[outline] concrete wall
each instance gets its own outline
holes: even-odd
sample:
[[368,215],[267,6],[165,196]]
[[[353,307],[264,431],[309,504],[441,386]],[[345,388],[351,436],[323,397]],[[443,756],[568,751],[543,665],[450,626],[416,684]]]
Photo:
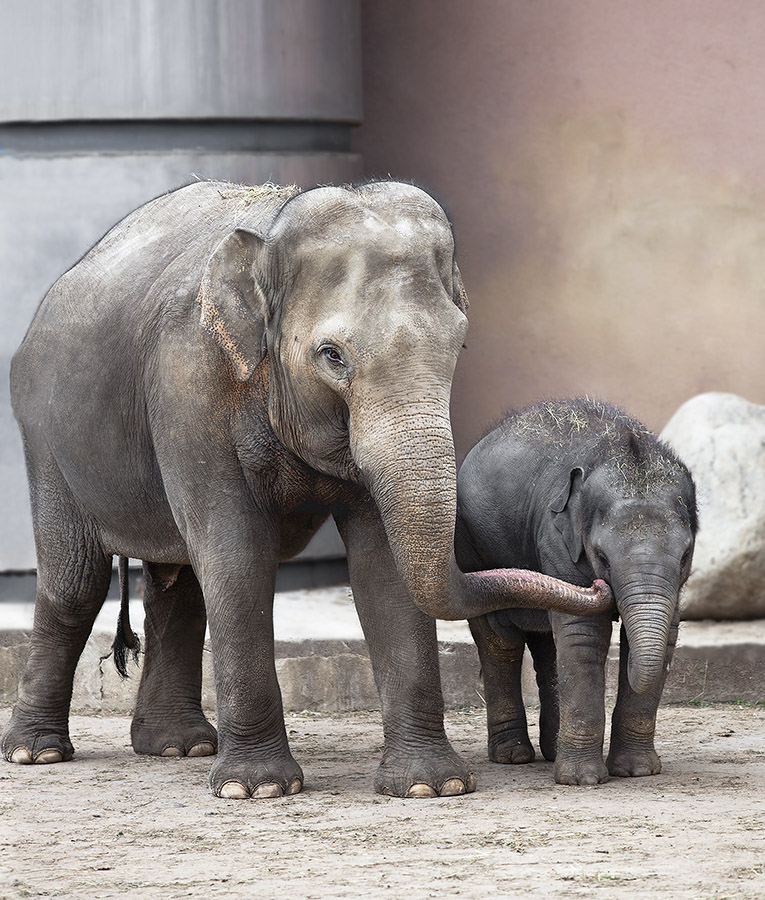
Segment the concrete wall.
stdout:
[[[21,449],[8,398],[9,361],[46,289],[110,227],[132,209],[159,194],[199,177],[254,183],[268,181],[304,184],[352,180],[361,174],[360,156],[350,151],[350,126],[361,119],[359,4],[353,0],[227,0],[126,0],[120,2],[33,0],[4,8],[0,40],[0,407],[0,571],[31,569],[35,561]],[[336,546],[331,536],[325,541],[324,553]]]
[[456,228],[460,261],[471,304],[471,331],[456,375],[453,414],[458,452],[461,456],[489,422],[507,408],[545,397],[583,393],[610,398],[659,430],[684,399],[706,390],[730,391],[765,403],[765,53],[765,6],[752,0],[636,0],[632,4],[600,0],[479,0],[473,4],[455,0],[363,0],[364,120],[357,139],[367,172],[411,177],[431,187],[446,203]]

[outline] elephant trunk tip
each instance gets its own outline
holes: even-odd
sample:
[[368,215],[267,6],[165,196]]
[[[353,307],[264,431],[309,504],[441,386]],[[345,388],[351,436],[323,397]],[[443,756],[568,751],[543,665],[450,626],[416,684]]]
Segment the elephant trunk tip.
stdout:
[[614,597],[610,586],[602,579],[596,579],[593,583],[591,589],[593,597],[593,606],[596,612],[606,612],[614,606]]
[[[502,600],[504,604],[493,609],[511,607],[545,609],[579,616],[598,615],[613,609],[614,599],[610,586],[603,580],[596,580],[591,587],[586,588],[565,582],[539,572],[522,569],[494,569],[470,573],[462,576],[466,585],[480,594],[480,584],[486,585],[491,599]],[[487,605],[481,612],[490,611]]]
[[627,675],[630,686],[636,694],[646,694],[654,691],[663,674],[660,667],[641,665],[630,657],[627,669]]
[[678,599],[676,594],[667,596],[657,593],[648,595],[638,595],[626,601],[623,597],[619,607],[623,631],[622,636],[626,639],[628,647],[627,676],[631,688],[637,694],[647,694],[661,690],[668,670],[668,664],[676,637],[676,625],[674,632],[672,623],[676,616]]

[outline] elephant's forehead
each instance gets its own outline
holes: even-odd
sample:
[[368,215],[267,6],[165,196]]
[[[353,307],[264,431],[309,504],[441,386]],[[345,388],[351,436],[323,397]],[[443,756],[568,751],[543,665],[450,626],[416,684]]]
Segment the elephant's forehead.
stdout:
[[604,525],[624,535],[637,534],[641,532],[664,533],[683,526],[683,518],[680,508],[668,497],[651,497],[640,499],[623,499],[613,504],[604,518]]
[[366,236],[374,240],[411,242],[420,241],[437,242],[451,238],[447,222],[434,217],[418,215],[406,210],[393,209],[385,216],[371,210],[362,210],[359,218],[358,226]]
[[332,222],[303,233],[295,243],[295,252],[319,259],[321,255],[336,252],[352,255],[364,254],[370,257],[398,259],[412,258],[450,250],[452,246],[452,237],[448,226],[431,219],[423,219],[403,213],[388,221],[369,211],[351,219]]
[[357,251],[366,247],[391,252],[421,252],[425,249],[451,246],[453,241],[450,225],[442,210],[434,204],[427,206],[410,203],[388,203],[371,205],[360,202],[351,195],[332,195],[331,201],[315,205],[306,211],[306,215],[292,216],[282,224],[284,238],[294,246],[295,250],[313,253],[324,248],[340,247]]
[[429,194],[411,185],[395,183],[380,183],[353,188],[327,187],[314,189],[298,195],[285,206],[282,221],[304,222],[308,219],[328,215],[334,217],[371,211],[383,218],[396,218],[402,211],[421,219],[429,218],[449,224],[444,210]]

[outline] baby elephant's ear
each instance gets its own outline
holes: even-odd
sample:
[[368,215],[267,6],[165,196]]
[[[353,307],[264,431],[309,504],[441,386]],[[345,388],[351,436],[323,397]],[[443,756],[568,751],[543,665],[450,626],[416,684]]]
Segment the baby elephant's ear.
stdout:
[[244,229],[237,229],[222,239],[211,256],[204,271],[198,298],[201,309],[201,325],[216,340],[231,362],[240,381],[247,381],[265,354],[264,337],[267,320],[267,302],[265,293],[259,282],[259,273],[264,272],[265,240],[260,234]]
[[583,542],[581,512],[581,488],[584,475],[583,469],[577,465],[567,474],[562,489],[551,505],[554,526],[561,533],[565,545],[573,562],[577,563],[583,551]]

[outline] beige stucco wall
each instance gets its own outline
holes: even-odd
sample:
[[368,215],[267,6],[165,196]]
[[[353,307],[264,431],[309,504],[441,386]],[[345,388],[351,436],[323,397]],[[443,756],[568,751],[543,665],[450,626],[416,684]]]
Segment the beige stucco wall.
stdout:
[[459,256],[471,303],[471,330],[455,381],[453,416],[459,456],[503,409],[546,397],[582,393],[609,398],[659,430],[682,401],[703,390],[733,391],[761,404],[765,401],[765,7],[756,0],[640,0],[564,0],[367,0],[363,3],[365,123],[357,138],[367,173],[414,178],[434,190],[447,205],[457,232]]

